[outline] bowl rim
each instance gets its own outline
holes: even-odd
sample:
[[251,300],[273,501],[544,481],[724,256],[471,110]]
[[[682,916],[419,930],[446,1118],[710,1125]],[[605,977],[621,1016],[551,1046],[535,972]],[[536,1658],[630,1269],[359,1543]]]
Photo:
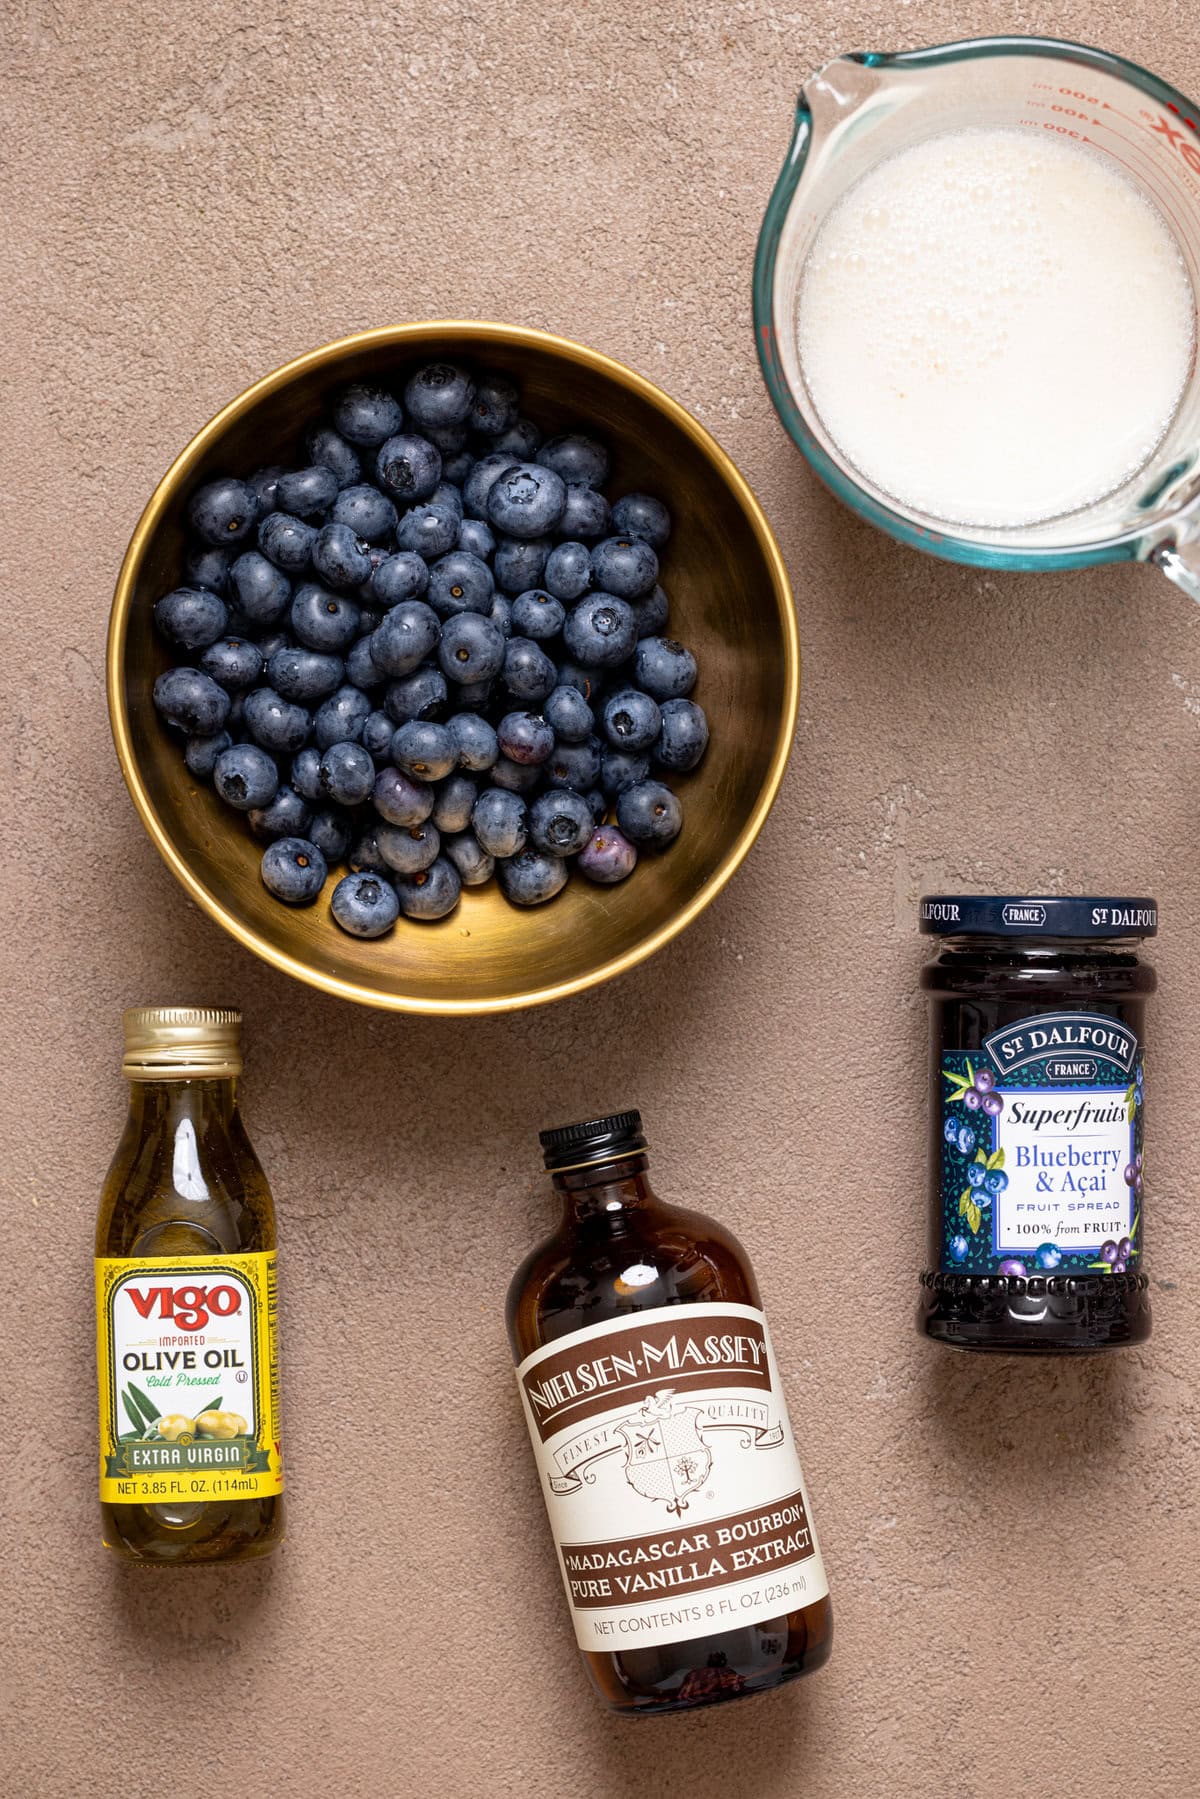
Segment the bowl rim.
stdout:
[[[627,973],[680,935],[725,887],[752,847],[777,796],[791,751],[798,714],[801,660],[794,601],[783,557],[760,504],[732,459],[690,412],[650,380],[599,350],[545,331],[490,321],[442,319],[410,322],[352,333],[301,354],[253,382],[223,407],[192,437],[158,482],[137,523],[121,563],[113,599],[106,644],[106,681],[110,726],[123,779],[152,843],[191,899],[242,946],[273,967],[325,993],[379,1009],[412,1015],[466,1016],[502,1013],[553,1003]],[[649,937],[578,976],[486,999],[423,998],[409,993],[386,993],[338,976],[288,954],[239,920],[197,877],[177,852],[144,784],[134,752],[124,677],[125,651],[135,588],[151,538],[208,449],[225,428],[300,375],[337,362],[349,353],[414,351],[430,333],[454,334],[472,349],[499,342],[510,348],[542,350],[586,367],[638,395],[690,437],[734,493],[748,519],[771,575],[771,590],[782,629],[785,667],[783,705],[767,774],[756,801],[731,847],[698,892]]]

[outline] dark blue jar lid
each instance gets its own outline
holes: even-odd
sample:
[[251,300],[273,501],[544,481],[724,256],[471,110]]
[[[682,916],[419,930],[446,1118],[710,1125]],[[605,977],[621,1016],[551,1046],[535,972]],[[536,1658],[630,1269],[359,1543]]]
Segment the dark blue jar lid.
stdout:
[[1157,905],[1153,899],[1075,896],[930,895],[920,901],[920,932],[948,936],[1046,937],[1053,939],[1108,939],[1153,937],[1157,932]]

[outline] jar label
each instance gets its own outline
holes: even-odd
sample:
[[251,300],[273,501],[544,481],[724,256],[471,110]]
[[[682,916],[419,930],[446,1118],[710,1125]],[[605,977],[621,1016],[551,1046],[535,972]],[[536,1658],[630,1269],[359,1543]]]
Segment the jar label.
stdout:
[[829,1591],[763,1312],[741,1304],[723,1302],[653,1308],[626,1318],[590,1326],[531,1353],[517,1368],[518,1384],[578,1642],[582,1650],[600,1653],[680,1641],[778,1617],[819,1600]]
[[111,1503],[172,1503],[271,1496],[283,1490],[275,1345],[276,1289],[274,1252],[214,1257],[97,1258],[95,1263],[100,1415],[100,1498]]
[[941,1176],[943,1269],[987,1276],[1136,1272],[1142,1252],[1144,1062],[1136,1035],[1115,1018],[1074,1012],[1033,1014],[986,1036],[980,1053],[944,1052],[941,1062],[942,1109]]

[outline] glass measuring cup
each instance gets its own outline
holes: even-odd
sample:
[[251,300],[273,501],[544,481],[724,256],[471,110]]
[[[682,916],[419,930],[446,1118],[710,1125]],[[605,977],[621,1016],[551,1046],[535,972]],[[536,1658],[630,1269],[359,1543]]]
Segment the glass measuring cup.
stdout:
[[998,527],[953,525],[908,507],[873,484],[838,450],[811,401],[800,363],[796,324],[802,270],[818,229],[848,188],[879,161],[937,133],[967,127],[1021,127],[1061,135],[1114,159],[1157,208],[1176,236],[1194,295],[1200,294],[1200,108],[1139,66],[1099,50],[1047,38],[996,36],[892,55],[864,53],[839,57],[819,71],[800,92],[794,137],[760,232],[754,274],[754,309],[759,358],[771,398],[787,429],[825,483],[855,511],[905,543],[948,559],[986,567],[1012,569],[1067,568],[1124,560],[1150,560],[1200,602],[1200,383],[1194,342],[1190,376],[1172,423],[1150,460],[1119,488],[1077,510],[1028,525]]

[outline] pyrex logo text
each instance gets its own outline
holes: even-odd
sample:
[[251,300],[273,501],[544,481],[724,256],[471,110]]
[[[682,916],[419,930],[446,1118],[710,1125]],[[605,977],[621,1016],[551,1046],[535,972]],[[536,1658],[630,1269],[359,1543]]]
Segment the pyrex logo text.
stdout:
[[157,1313],[159,1320],[172,1322],[180,1330],[186,1331],[203,1329],[213,1317],[228,1318],[241,1310],[242,1294],[236,1286],[224,1284],[207,1288],[191,1283],[178,1286],[155,1286],[142,1291],[131,1285],[124,1289],[140,1317],[148,1321]]

